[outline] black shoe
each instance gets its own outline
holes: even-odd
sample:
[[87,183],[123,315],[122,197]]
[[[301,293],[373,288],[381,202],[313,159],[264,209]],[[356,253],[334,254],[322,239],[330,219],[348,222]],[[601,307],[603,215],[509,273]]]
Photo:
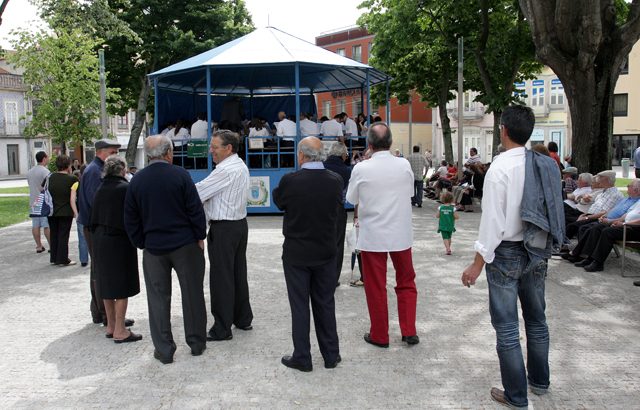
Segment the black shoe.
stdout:
[[207,341],[221,341],[232,340],[233,336],[230,332],[227,336],[220,336],[212,332],[209,332],[207,335]]
[[583,260],[584,259],[579,256],[571,255],[565,259],[571,263],[575,263],[579,262]]
[[324,367],[328,369],[333,369],[333,368],[337,367],[338,363],[342,362],[341,361],[341,357],[338,353],[338,355],[334,362],[329,362],[325,361]]
[[640,281],[634,281],[633,284],[635,286],[640,286]]
[[417,206],[418,208],[422,208],[422,204],[418,204]]
[[123,339],[113,339],[114,343],[118,344],[125,343],[138,342],[136,341],[142,340],[143,336],[139,334],[136,334],[130,331],[130,335],[127,338]]
[[83,267],[85,267],[89,264],[86,262],[82,262],[81,265]]
[[206,344],[199,348],[192,348],[191,351],[192,356],[199,356],[203,354],[204,350],[206,350]]
[[390,344],[386,343],[379,343],[372,340],[371,341],[370,334],[371,333],[366,333],[363,338],[365,342],[369,343],[378,347],[384,348],[388,348]]
[[591,264],[593,260],[589,258],[587,258],[575,263],[574,262],[574,266],[579,267],[583,267],[587,266]]
[[569,252],[565,252],[567,253],[560,252],[561,259],[562,258],[566,260],[571,260],[569,259],[575,256]]
[[125,327],[130,327],[134,325],[135,324],[135,320],[131,319],[125,319],[125,322],[124,320]]
[[402,342],[406,342],[409,345],[414,345],[419,343],[419,337],[416,335],[412,335],[414,336],[402,336]]
[[173,357],[164,357],[156,350],[154,350],[154,358],[158,360],[162,363],[164,364],[168,364],[173,363]]
[[590,272],[599,272],[604,270],[604,268],[603,264],[597,261],[593,261],[593,262],[586,266],[584,266],[585,271]]
[[312,366],[311,364],[307,365],[302,364],[294,361],[292,357],[293,356],[283,356],[281,360],[281,363],[287,367],[298,370],[304,372],[311,372],[312,370]]
[[237,326],[234,326],[238,329],[245,331],[249,331],[253,329],[252,325],[242,326],[235,325]]

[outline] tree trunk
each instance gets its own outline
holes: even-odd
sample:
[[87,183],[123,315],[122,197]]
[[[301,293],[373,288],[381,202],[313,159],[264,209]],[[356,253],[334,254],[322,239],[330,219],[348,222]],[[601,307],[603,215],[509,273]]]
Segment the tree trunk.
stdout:
[[[438,98],[438,108],[441,121],[443,136],[443,141],[445,153],[445,160],[450,163],[454,163],[453,162],[452,133],[450,123],[450,119],[447,112],[446,105],[448,101],[449,87],[444,86],[440,91]],[[438,164],[435,168],[439,166],[440,159],[433,161]]]
[[147,104],[151,89],[152,88],[145,75],[141,80],[141,88],[138,100],[137,108],[135,112],[135,117],[128,144],[126,154],[126,161],[129,166],[134,165],[136,156],[138,143],[140,135],[145,123],[146,119]]
[[502,111],[493,111],[493,128],[492,147],[491,149],[492,153],[492,157],[498,154],[498,147],[501,143],[500,134],[500,122]]

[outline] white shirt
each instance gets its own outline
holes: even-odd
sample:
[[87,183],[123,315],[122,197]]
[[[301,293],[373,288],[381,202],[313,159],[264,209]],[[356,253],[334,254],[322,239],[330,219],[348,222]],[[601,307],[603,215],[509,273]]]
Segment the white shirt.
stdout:
[[296,128],[296,123],[286,118],[278,123],[277,127],[277,131],[276,135],[282,137],[289,137],[287,138],[283,138],[283,140],[293,141],[297,133]]
[[350,118],[346,118],[345,124],[345,133],[346,135],[350,134],[352,139],[357,139],[358,137],[358,131],[356,122],[352,119]]
[[259,130],[255,130],[257,129],[252,127],[249,131],[249,137],[256,137],[265,136],[269,136],[270,134],[268,129],[264,127]]
[[385,150],[374,153],[369,160],[363,161],[354,166],[349,183],[346,198],[351,204],[358,205],[359,233],[357,241],[357,249],[367,251],[377,252],[400,251],[408,249],[412,246],[413,237],[412,224],[412,208],[410,199],[413,195],[414,177],[409,162],[403,158],[394,157],[389,151]]
[[574,199],[586,194],[588,194],[592,192],[592,190],[591,186],[584,186],[586,187],[577,188],[571,193],[573,196],[574,200],[573,200],[571,199],[567,199],[563,202],[565,203],[574,209],[576,209],[578,205],[578,202]]
[[332,137],[339,136],[343,136],[342,126],[339,122],[334,119],[328,120],[322,123],[320,129],[320,133],[324,136],[328,136]]
[[638,220],[640,220],[640,201],[637,201],[628,211],[625,218],[625,222],[630,222]]
[[445,166],[441,166],[437,169],[436,173],[437,173],[442,177],[446,177],[448,173],[448,168]]
[[181,146],[186,143],[189,138],[189,132],[186,128],[182,127],[178,132],[178,134],[175,134],[175,128],[172,129],[167,132],[166,136],[170,138],[173,142],[175,146]]
[[304,136],[317,136],[319,132],[319,129],[318,124],[306,118],[300,121],[300,127],[301,135]]
[[525,147],[518,147],[506,151],[495,158],[486,174],[483,188],[482,211],[478,237],[474,245],[474,250],[481,255],[486,263],[492,263],[495,256],[494,251],[502,241],[522,241],[524,229],[520,214],[525,180]]
[[207,134],[208,129],[208,125],[207,121],[202,120],[198,120],[192,125],[191,130],[191,138],[194,139],[207,139],[208,135]]
[[204,209],[207,219],[216,221],[225,220],[231,221],[240,220],[246,217],[247,213],[246,209],[249,190],[249,172],[247,167],[237,154],[233,154],[219,163],[207,178],[196,184],[197,190],[204,207]]

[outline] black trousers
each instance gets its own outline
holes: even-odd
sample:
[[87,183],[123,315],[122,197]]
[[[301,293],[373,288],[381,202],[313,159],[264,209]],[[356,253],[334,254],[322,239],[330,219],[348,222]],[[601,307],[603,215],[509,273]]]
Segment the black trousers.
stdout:
[[339,353],[339,345],[335,314],[335,301],[334,297],[335,287],[335,261],[316,266],[306,266],[292,265],[283,259],[284,272],[292,318],[292,335],[294,350],[292,357],[296,362],[306,365],[311,365],[310,340],[310,319],[309,300],[311,303],[316,333],[321,354],[326,362],[335,362]]
[[212,221],[207,239],[210,265],[210,283],[211,309],[214,319],[214,324],[209,331],[212,336],[225,337],[231,334],[231,327],[234,323],[237,327],[247,327],[251,325],[253,317],[249,296],[247,277],[246,251],[248,236],[248,225],[246,219],[235,221]]
[[70,261],[68,256],[69,252],[69,240],[70,232],[73,220],[72,216],[67,217],[57,216],[50,216],[48,219],[50,230],[51,247],[50,260],[51,263],[60,264],[66,264]]
[[[623,227],[605,227],[598,236],[598,240],[591,254],[591,258],[603,264],[614,246],[612,245],[617,241],[621,241],[623,237]],[[636,241],[640,240],[640,226],[627,226],[627,240]]]
[[347,220],[348,218],[346,209],[342,205],[338,211],[337,226],[337,244],[336,267],[336,282],[339,283],[343,262]]
[[575,209],[565,203],[564,202],[565,223],[565,225],[575,222],[582,213],[582,212],[577,209]]
[[584,219],[586,220],[576,221],[567,225],[566,226],[566,234],[567,238],[571,239],[577,235],[579,231],[583,226],[595,223],[598,223],[598,221],[593,219],[589,220]]
[[83,230],[84,235],[90,255],[90,290],[91,296],[90,309],[94,324],[95,323],[106,322],[106,315],[104,303],[99,287],[99,283],[94,266],[94,261],[92,235],[91,231],[85,226]]
[[203,288],[205,265],[204,253],[197,243],[191,243],[164,255],[154,255],[145,249],[143,253],[143,267],[146,285],[149,316],[150,332],[155,349],[165,358],[172,358],[176,348],[171,329],[171,301],[172,285],[171,272],[173,268],[176,272],[181,290],[183,315],[186,343],[195,351],[203,349],[206,344],[206,330],[207,316]]

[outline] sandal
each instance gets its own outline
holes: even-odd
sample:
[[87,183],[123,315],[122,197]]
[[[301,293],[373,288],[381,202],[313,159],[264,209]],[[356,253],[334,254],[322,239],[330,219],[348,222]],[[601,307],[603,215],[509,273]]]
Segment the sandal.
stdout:
[[39,249],[37,247],[36,252],[37,254],[42,253],[47,250],[45,249],[47,248],[43,247]]
[[448,250],[450,251],[446,251],[446,255],[452,255],[452,251]]
[[358,279],[350,282],[350,286],[355,287],[360,287],[364,286],[364,282]]

